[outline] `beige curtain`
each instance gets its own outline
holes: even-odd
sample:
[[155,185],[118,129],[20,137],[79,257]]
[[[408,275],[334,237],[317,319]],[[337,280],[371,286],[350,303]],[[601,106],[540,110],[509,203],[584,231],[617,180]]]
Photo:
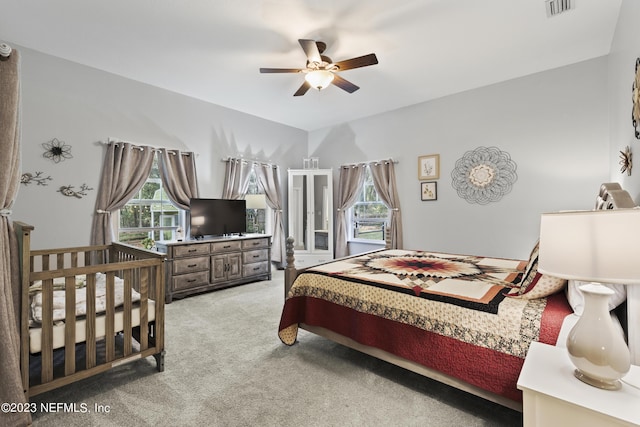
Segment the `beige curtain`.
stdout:
[[355,165],[347,165],[340,168],[338,188],[339,189],[336,218],[336,231],[335,254],[335,258],[343,257],[348,255],[348,218],[346,214],[348,209],[356,202],[363,185],[365,176],[365,164],[359,164]]
[[264,190],[267,204],[271,208],[273,212],[272,247],[272,261],[282,263],[286,260],[285,236],[283,218],[283,211],[279,167],[274,165],[262,164],[255,169],[258,179]]
[[227,199],[243,199],[247,192],[249,183],[250,174],[255,163],[241,159],[233,158],[229,158],[226,163],[225,178],[223,188],[222,198]]
[[[18,260],[19,250],[12,225],[9,218],[20,183],[20,140],[21,134],[20,111],[20,55],[15,49],[8,57],[0,56],[0,154],[0,217],[0,403],[26,403],[20,372],[20,336],[19,332],[20,308],[20,281]],[[30,413],[13,413],[0,411],[0,425],[22,426],[31,424]],[[5,44],[2,48],[9,48]]]
[[123,142],[110,142],[107,147],[107,151],[103,165],[100,185],[97,196],[96,207],[93,220],[91,236],[91,245],[111,244],[113,240],[113,233],[111,221],[111,213],[121,208],[131,199],[147,180],[153,163],[154,149],[150,147],[138,146]]
[[391,211],[389,222],[389,238],[392,249],[400,249],[403,247],[402,228],[402,221],[401,217],[400,204],[397,191],[394,164],[392,160],[389,161],[375,162],[369,164],[374,186],[380,198]]
[[164,149],[160,149],[158,153],[159,167],[162,183],[167,194],[172,203],[181,209],[185,210],[189,210],[191,198],[197,198],[199,193],[198,187],[194,153],[186,153]]

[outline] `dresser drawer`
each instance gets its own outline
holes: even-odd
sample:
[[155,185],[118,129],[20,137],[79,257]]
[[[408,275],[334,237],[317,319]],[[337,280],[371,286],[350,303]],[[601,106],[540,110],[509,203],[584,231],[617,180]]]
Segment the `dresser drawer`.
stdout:
[[268,259],[268,250],[264,249],[255,250],[247,251],[243,253],[243,264],[247,264],[265,261],[269,260]]
[[173,274],[176,275],[201,271],[209,271],[209,257],[207,256],[205,257],[195,257],[191,258],[175,259],[173,262]]
[[210,246],[207,242],[207,244],[193,244],[181,246],[174,247],[173,252],[174,258],[181,258],[191,256],[204,255],[208,255],[210,251]]
[[202,285],[207,285],[209,282],[209,270],[205,271],[176,276],[172,278],[173,291],[178,291],[183,289],[187,289],[195,287]]
[[242,249],[247,250],[247,249],[262,248],[267,248],[269,245],[269,238],[256,238],[258,239],[254,239],[244,240],[242,242]]
[[266,274],[269,272],[269,266],[267,262],[261,262],[259,263],[255,263],[251,264],[243,265],[243,277],[247,277],[252,276]]
[[218,242],[212,243],[212,252],[219,253],[217,252],[222,252],[237,251],[241,250],[241,241],[225,241],[223,242]]

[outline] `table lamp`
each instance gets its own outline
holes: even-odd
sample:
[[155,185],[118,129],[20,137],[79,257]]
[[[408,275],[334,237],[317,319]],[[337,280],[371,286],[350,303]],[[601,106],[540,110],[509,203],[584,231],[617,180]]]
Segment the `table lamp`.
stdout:
[[585,297],[583,314],[568,335],[567,348],[571,360],[576,368],[574,375],[587,384],[604,389],[615,390],[621,387],[620,379],[630,370],[630,353],[623,336],[613,322],[608,309],[608,300],[613,291],[601,284],[608,283],[631,285],[640,284],[640,209],[617,209],[615,210],[573,211],[543,214],[541,219],[538,269],[540,273],[571,280],[593,282],[579,287]]

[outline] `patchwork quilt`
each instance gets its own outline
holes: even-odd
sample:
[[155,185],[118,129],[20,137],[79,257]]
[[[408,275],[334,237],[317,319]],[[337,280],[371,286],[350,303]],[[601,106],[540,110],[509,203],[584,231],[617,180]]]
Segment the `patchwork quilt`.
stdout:
[[539,341],[555,345],[564,317],[572,312],[562,292],[547,298],[528,300],[508,297],[509,293],[517,293],[527,261],[405,250],[382,250],[305,269],[297,278],[291,289],[284,306],[279,329],[279,337],[285,344],[292,345],[296,341],[299,322],[324,327],[366,345],[376,347],[463,380],[481,388],[517,401],[522,399],[516,382],[531,341]]

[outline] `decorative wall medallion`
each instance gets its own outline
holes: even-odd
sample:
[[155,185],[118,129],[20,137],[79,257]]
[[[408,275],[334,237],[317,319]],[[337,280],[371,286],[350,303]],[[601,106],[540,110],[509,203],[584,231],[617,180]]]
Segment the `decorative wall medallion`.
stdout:
[[629,146],[628,145],[624,151],[620,151],[620,159],[619,163],[621,166],[620,172],[623,173],[626,171],[628,176],[631,176],[632,164],[632,154]]
[[85,184],[82,184],[80,190],[78,191],[73,190],[74,187],[70,185],[68,186],[63,186],[58,190],[57,191],[66,196],[71,197],[82,198],[82,197],[87,195],[86,191],[92,190],[94,189],[89,187]]
[[73,157],[70,152],[72,146],[66,145],[63,141],[59,141],[56,137],[50,141],[41,145],[45,148],[45,152],[43,153],[43,157],[53,160],[56,163]]
[[34,182],[38,185],[46,186],[48,181],[53,179],[49,176],[44,177],[42,172],[34,172],[34,174],[26,172],[22,174],[20,179],[21,184],[28,185]]
[[632,99],[633,103],[632,114],[632,122],[634,129],[635,137],[640,140],[640,58],[637,57],[635,67],[635,76],[634,81],[632,87]]
[[498,201],[506,194],[510,192],[513,184],[517,179],[516,170],[517,166],[508,153],[502,151],[495,147],[479,147],[474,150],[466,152],[463,157],[457,160],[452,174],[452,184],[460,197],[471,203],[485,204]]

